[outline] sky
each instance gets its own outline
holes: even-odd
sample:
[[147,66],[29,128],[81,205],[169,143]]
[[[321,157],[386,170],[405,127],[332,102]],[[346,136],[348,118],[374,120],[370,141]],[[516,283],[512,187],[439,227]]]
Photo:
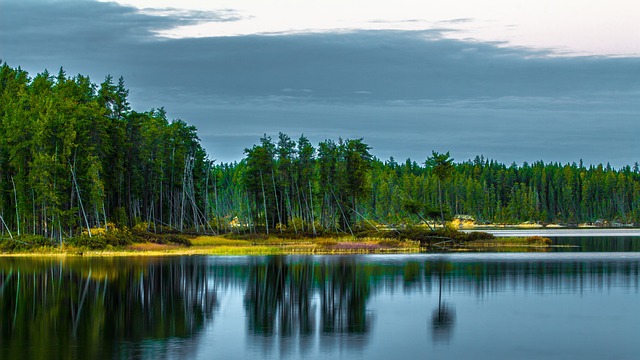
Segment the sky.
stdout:
[[609,163],[618,168],[640,160],[640,2],[629,0],[552,1],[484,0],[415,1],[283,0],[129,0],[114,2],[90,0],[0,0],[0,59],[15,67],[20,66],[33,76],[45,69],[55,73],[62,66],[69,75],[89,75],[94,83],[101,83],[107,74],[124,77],[132,107],[139,112],[163,106],[171,118],[180,118],[197,127],[202,144],[213,160],[228,162],[242,160],[244,149],[258,142],[263,133],[275,139],[280,131],[296,139],[303,134],[316,144],[325,139],[363,138],[377,158],[424,161],[433,151],[450,152],[455,161],[464,161],[480,155],[509,164],[536,161],[570,163],[582,160],[587,164]]

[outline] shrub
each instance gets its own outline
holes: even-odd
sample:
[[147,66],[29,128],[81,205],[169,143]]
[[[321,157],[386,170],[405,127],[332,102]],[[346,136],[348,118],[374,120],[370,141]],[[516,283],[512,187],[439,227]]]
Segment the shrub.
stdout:
[[146,226],[143,231],[142,228],[138,228],[134,227],[131,232],[133,241],[138,242],[148,242],[158,244],[175,244],[187,246],[191,246],[191,241],[187,237],[174,233],[154,233],[146,231]]
[[552,241],[550,238],[539,236],[529,236],[531,237],[527,237],[526,240],[528,244],[538,244],[549,245],[553,242]]
[[133,242],[133,234],[125,227],[121,229],[114,228],[102,233],[89,237],[87,233],[74,237],[67,240],[68,244],[76,247],[94,250],[98,250],[105,249],[107,246],[118,247],[129,245]]
[[75,247],[93,250],[98,250],[103,249],[107,246],[107,242],[103,236],[94,236],[90,237],[87,235],[82,235],[67,239],[67,243]]
[[5,252],[12,252],[29,251],[39,247],[49,247],[57,244],[57,242],[49,238],[43,236],[37,235],[23,235],[19,236],[14,236],[14,239],[8,238],[0,239],[0,251]]
[[494,239],[495,237],[494,235],[484,232],[471,232],[466,234],[466,241],[481,241]]
[[0,251],[3,252],[11,252],[22,251],[30,249],[31,247],[30,245],[21,243],[13,239],[7,238],[3,238],[5,239],[0,239]]

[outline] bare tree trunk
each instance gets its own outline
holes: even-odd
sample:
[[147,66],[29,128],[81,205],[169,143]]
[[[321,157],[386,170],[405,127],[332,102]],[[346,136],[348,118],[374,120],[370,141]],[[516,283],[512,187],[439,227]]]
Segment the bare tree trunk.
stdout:
[[20,236],[20,226],[19,209],[18,204],[16,187],[15,182],[13,176],[11,176],[11,180],[13,185],[14,195],[14,196],[16,211],[17,231],[17,235]]
[[442,198],[441,182],[438,178],[438,186],[439,204],[441,216],[442,226],[444,230],[445,227],[445,222],[443,209]]
[[205,204],[204,212],[205,220],[208,225],[209,221],[209,191],[209,177],[211,169],[211,164],[212,163],[208,162],[207,167],[207,171],[205,183],[205,199],[204,206]]
[[106,212],[104,202],[103,200],[102,204],[102,208],[104,219],[105,227],[105,231],[109,230],[108,229],[108,225]]
[[36,233],[36,213],[35,196],[33,188],[31,189],[32,199],[32,208],[33,214],[32,212],[33,220],[33,233],[31,234],[35,235]]
[[185,188],[186,176],[187,169],[186,158],[183,171],[182,188],[181,198],[180,213],[180,231],[182,232],[184,228],[184,219],[185,203],[186,199],[185,198],[185,192],[186,192]]
[[311,216],[311,219],[313,230],[314,235],[317,235],[315,225],[314,212],[313,201],[313,197],[311,185],[311,181],[309,180],[309,194],[311,206],[310,212]]
[[13,239],[13,237],[10,230],[5,222],[3,217],[1,216],[3,215],[0,215],[0,219],[2,222],[2,223],[7,231],[11,239]]
[[79,203],[85,222],[88,232],[89,237],[92,237],[91,230],[83,205],[79,188],[77,182],[75,171],[75,155],[74,158],[74,163],[73,167],[70,162],[69,165],[71,168],[71,172],[75,186],[77,195],[78,195]]
[[278,217],[278,221],[281,226],[280,227],[280,232],[282,232],[282,225],[283,225],[281,216],[281,212],[278,200],[278,195],[275,182],[275,176],[272,167],[272,180],[274,191],[274,196],[276,204],[276,209]]
[[269,234],[269,230],[267,213],[266,198],[263,179],[262,172],[260,172],[261,184],[262,188],[263,202],[264,207],[265,219],[266,233]]
[[214,179],[214,189],[215,207],[215,211],[217,228],[217,232],[220,233],[220,221],[218,204],[218,200],[217,181],[217,176],[215,176]]

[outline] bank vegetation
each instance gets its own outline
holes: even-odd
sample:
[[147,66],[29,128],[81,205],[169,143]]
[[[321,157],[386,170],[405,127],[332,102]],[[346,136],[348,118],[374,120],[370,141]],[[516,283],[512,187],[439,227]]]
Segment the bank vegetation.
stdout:
[[0,235],[4,249],[34,246],[92,249],[130,246],[134,243],[186,246],[193,236],[227,236],[226,240],[247,236],[263,236],[279,239],[319,239],[348,238],[356,242],[362,235],[382,241],[406,241],[398,235],[422,228],[434,239],[408,239],[432,246],[432,240],[454,236],[441,234],[454,219],[480,224],[589,224],[614,226],[637,225],[640,221],[640,174],[637,163],[617,169],[604,165],[566,164],[537,162],[507,165],[479,156],[471,160],[455,163],[448,153],[425,151],[425,159],[400,161],[377,159],[364,139],[328,139],[314,145],[302,134],[296,140],[281,132],[274,139],[266,134],[245,151],[241,162],[217,163],[202,147],[195,128],[181,119],[169,119],[162,107],[141,112],[131,108],[124,80],[107,76],[99,85],[82,75],[69,76],[61,69],[55,76],[45,71],[32,77],[23,70],[4,64],[0,68]]

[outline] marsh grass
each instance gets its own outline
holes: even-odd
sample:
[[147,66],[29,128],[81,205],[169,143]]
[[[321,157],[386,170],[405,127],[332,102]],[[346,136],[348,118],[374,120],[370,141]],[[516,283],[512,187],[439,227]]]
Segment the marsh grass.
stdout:
[[[58,256],[90,256],[105,257],[128,256],[169,256],[192,255],[257,255],[312,254],[355,254],[378,253],[412,253],[431,250],[442,251],[442,248],[434,249],[425,246],[423,239],[391,238],[384,236],[378,237],[368,233],[368,237],[319,237],[295,239],[272,236],[214,236],[206,235],[185,237],[189,245],[171,241],[156,241],[138,242],[120,246],[107,245],[101,249],[87,246],[78,246],[80,243],[69,243],[59,247],[44,245],[11,251],[3,256],[45,255]],[[477,234],[466,237],[465,241],[461,241],[454,246],[444,249],[448,251],[472,251],[513,252],[546,251],[550,246],[551,240],[543,237],[514,238],[495,238]]]
[[527,251],[545,251],[544,249],[550,248],[552,244],[552,240],[549,238],[538,236],[532,236],[530,237],[510,237],[487,239],[471,241],[464,244],[465,247],[472,249],[490,249],[493,251],[504,251],[508,252]]
[[228,246],[232,247],[237,246],[248,246],[252,245],[252,241],[245,240],[231,239],[219,236],[198,236],[190,239],[192,246],[196,247],[207,246]]

